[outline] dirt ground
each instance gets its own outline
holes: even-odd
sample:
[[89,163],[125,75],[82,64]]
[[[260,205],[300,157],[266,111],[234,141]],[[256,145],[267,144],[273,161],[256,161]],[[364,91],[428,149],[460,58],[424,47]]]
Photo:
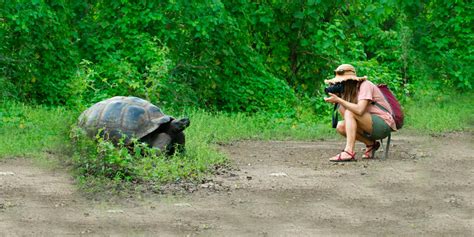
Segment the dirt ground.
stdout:
[[303,142],[289,141],[245,141],[223,146],[218,148],[229,155],[235,169],[224,172],[198,187],[195,192],[184,194],[160,194],[130,198],[124,201],[93,201],[86,198],[78,191],[69,173],[62,170],[42,167],[27,159],[5,159],[0,161],[0,236],[474,236],[474,175],[473,132],[452,133],[441,136],[423,136],[403,133],[394,134],[389,160],[364,160],[340,164],[330,163],[327,159],[343,147],[344,140]]

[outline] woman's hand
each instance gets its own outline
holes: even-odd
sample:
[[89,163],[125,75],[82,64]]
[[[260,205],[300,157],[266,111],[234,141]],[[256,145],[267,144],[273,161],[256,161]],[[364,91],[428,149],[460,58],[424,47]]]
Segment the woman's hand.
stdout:
[[329,97],[325,97],[324,100],[327,102],[334,103],[332,104],[339,103],[341,99],[341,98],[336,95],[332,93],[328,93],[329,95]]

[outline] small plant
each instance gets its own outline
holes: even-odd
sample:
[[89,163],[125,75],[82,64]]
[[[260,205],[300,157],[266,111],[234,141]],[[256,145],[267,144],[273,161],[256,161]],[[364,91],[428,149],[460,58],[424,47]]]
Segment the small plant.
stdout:
[[89,138],[83,130],[77,126],[73,126],[71,134],[73,153],[71,161],[73,166],[77,173],[80,182],[83,186],[92,187],[101,183],[105,180],[110,180],[117,184],[135,183],[154,186],[166,183],[172,183],[184,180],[189,181],[199,181],[212,171],[214,167],[220,166],[226,162],[226,158],[213,149],[201,141],[191,142],[185,154],[176,154],[172,156],[158,155],[163,153],[158,152],[156,148],[152,148],[136,139],[132,139],[131,145],[126,145],[122,140],[115,144],[99,135],[93,138]]
[[165,159],[164,157],[155,155],[157,154],[156,149],[148,147],[146,144],[140,142],[136,139],[132,139],[132,145],[125,145],[123,138],[115,145],[110,141],[99,135],[101,130],[94,139],[89,138],[81,128],[74,126],[71,133],[71,138],[73,142],[74,152],[73,159],[73,164],[78,171],[80,176],[85,176],[104,177],[115,180],[134,181],[141,181],[137,171],[137,164],[145,157],[149,157],[153,159]]

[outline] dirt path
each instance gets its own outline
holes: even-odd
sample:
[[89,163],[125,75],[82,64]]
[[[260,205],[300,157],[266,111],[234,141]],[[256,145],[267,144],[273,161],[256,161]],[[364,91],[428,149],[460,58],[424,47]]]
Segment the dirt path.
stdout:
[[473,133],[454,133],[439,137],[424,137],[413,135],[395,134],[389,159],[335,164],[327,162],[328,156],[337,153],[337,148],[342,147],[343,141],[287,142],[263,142],[247,141],[221,147],[230,157],[237,169],[225,173],[202,185],[198,191],[187,195],[158,195],[150,197],[130,199],[119,203],[88,201],[76,190],[70,175],[62,171],[40,168],[30,161],[22,159],[9,159],[0,161],[0,236],[208,236],[370,236],[474,236],[474,180]]

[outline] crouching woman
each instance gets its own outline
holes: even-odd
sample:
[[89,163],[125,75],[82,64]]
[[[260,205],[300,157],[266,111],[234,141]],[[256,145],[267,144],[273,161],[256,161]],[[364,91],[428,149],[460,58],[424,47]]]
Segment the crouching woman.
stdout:
[[[352,65],[346,64],[341,64],[335,71],[335,77],[329,80],[325,80],[325,83],[332,85],[339,83],[343,83],[343,91],[339,94],[329,93],[329,97],[324,98],[324,101],[335,104],[339,104],[339,112],[344,119],[337,124],[337,132],[346,137],[346,144],[344,150],[328,160],[336,162],[347,161],[352,161],[356,159],[355,142],[359,141],[365,144],[366,148],[362,158],[367,159],[373,158],[374,152],[381,146],[377,140],[387,137],[391,131],[396,131],[396,127],[389,104],[378,87],[368,80],[366,76],[362,77],[358,77],[355,69]],[[390,110],[386,111],[382,110],[376,103]]]

